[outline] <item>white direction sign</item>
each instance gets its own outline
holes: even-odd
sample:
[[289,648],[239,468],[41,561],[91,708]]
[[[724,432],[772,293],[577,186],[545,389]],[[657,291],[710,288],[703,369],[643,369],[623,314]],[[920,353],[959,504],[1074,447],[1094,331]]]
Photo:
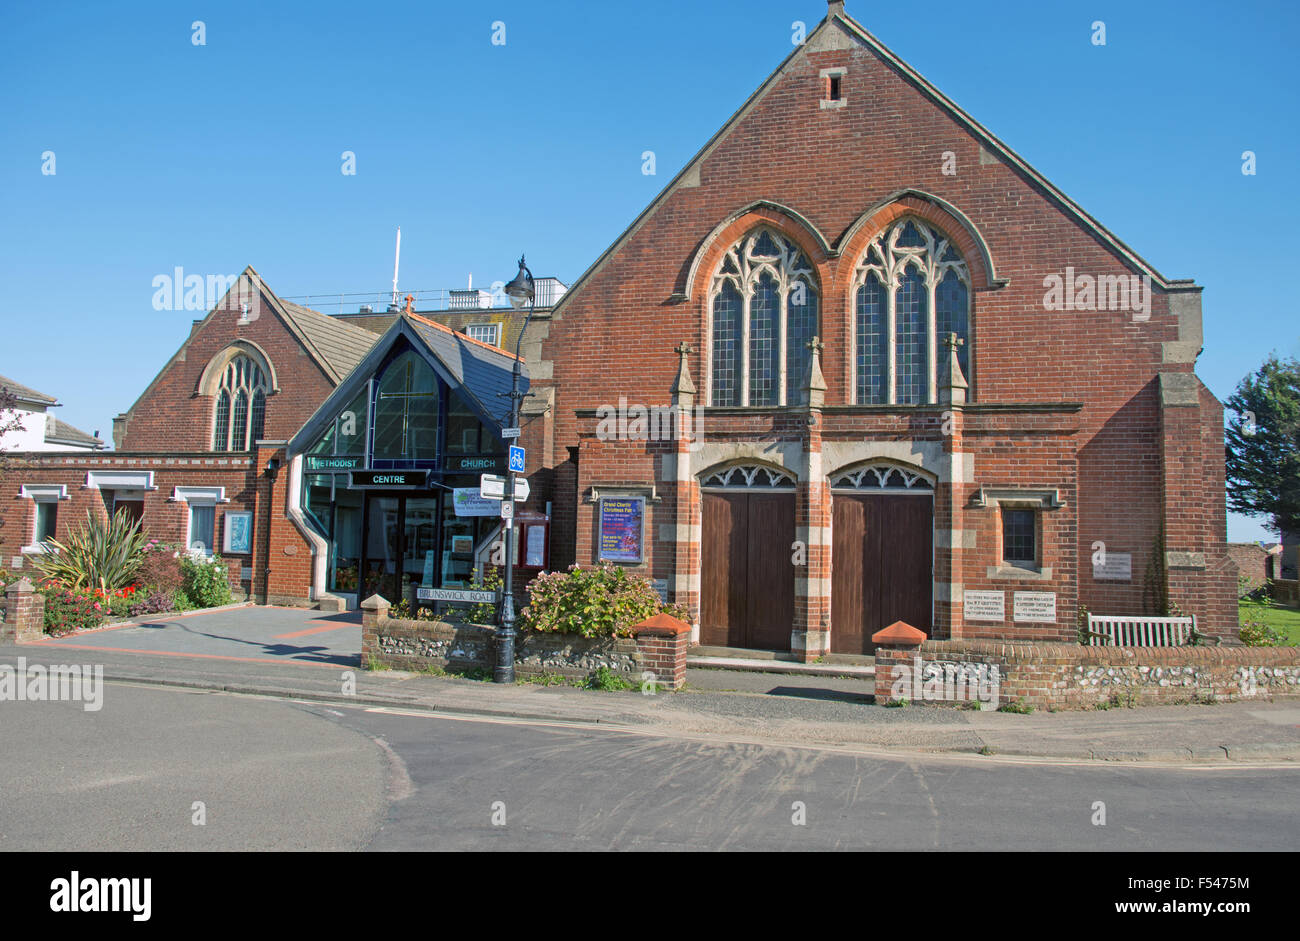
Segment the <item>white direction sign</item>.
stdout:
[[[496,500],[503,500],[505,496],[506,478],[496,475],[483,474],[480,481],[480,495],[483,499]],[[530,493],[530,487],[527,480],[523,478],[515,478],[514,499],[518,502],[526,502]]]
[[482,604],[491,604],[497,601],[496,593],[491,591],[449,589],[419,588],[416,593],[419,601],[464,602]]

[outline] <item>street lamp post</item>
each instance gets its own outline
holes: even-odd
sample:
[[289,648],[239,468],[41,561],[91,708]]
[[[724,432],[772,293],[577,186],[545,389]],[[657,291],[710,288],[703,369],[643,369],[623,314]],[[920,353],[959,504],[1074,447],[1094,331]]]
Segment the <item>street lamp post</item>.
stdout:
[[[508,464],[504,499],[508,508],[504,518],[505,534],[505,575],[497,647],[497,661],[494,671],[494,681],[498,683],[513,683],[515,651],[515,609],[513,593],[514,539],[515,470]],[[527,395],[519,390],[522,366],[520,355],[522,340],[535,310],[535,288],[534,279],[521,256],[518,275],[504,288],[513,307],[519,311],[527,304],[530,309],[517,339],[510,397],[510,428],[519,429],[520,401]]]

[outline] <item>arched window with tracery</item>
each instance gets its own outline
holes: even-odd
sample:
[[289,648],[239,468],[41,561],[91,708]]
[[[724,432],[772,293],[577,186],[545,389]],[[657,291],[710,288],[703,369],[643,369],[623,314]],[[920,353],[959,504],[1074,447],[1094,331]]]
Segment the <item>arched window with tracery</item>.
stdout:
[[231,359],[224,369],[217,389],[213,428],[213,451],[250,451],[257,440],[264,436],[266,390],[266,379],[260,366],[248,356],[240,354]]
[[937,383],[946,350],[942,339],[953,332],[963,341],[957,352],[963,375],[969,376],[969,310],[970,278],[966,262],[948,237],[917,218],[903,218],[875,238],[868,247],[856,269],[852,288],[855,314],[854,399],[857,404],[921,405],[937,401]]
[[712,282],[710,297],[710,399],[712,406],[776,406],[794,403],[811,355],[807,345],[819,330],[819,297],[813,268],[796,243],[766,226],[750,233],[727,251]]

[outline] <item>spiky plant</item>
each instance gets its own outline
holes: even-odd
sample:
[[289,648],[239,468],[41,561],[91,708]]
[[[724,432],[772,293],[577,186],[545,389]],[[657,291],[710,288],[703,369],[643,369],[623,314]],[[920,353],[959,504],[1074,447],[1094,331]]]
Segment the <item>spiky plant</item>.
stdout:
[[50,550],[35,559],[36,566],[44,576],[72,588],[98,589],[106,594],[130,586],[143,561],[143,552],[147,539],[138,520],[132,520],[125,511],[119,510],[109,521],[88,512],[85,524],[70,529],[65,542],[47,540]]

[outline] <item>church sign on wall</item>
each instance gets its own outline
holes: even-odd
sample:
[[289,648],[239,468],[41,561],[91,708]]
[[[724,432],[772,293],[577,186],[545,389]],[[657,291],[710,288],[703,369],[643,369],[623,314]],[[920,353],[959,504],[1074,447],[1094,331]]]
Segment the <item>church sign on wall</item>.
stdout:
[[638,563],[643,561],[644,519],[645,498],[641,497],[601,497],[599,507],[599,561]]
[[350,476],[350,488],[355,489],[407,489],[424,488],[427,484],[429,472],[425,470],[358,471],[354,470]]

